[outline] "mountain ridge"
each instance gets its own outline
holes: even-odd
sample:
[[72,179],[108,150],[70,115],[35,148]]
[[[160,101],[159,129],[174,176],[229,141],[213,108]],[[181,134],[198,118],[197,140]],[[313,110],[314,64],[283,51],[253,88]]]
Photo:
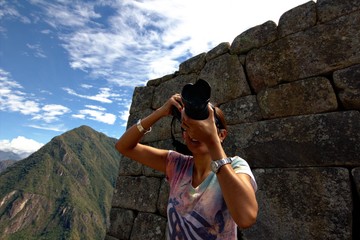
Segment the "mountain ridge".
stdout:
[[8,151],[4,151],[0,150],[0,162],[6,160],[20,160],[24,158],[21,155],[14,152]]
[[12,165],[18,161],[16,160],[1,160],[0,163],[0,173],[2,172],[8,167]]
[[112,195],[117,175],[119,156],[114,147],[116,139],[108,137],[104,134],[96,131],[84,125],[53,138],[51,141],[25,159],[17,162],[0,174],[0,239],[103,239],[108,221]]

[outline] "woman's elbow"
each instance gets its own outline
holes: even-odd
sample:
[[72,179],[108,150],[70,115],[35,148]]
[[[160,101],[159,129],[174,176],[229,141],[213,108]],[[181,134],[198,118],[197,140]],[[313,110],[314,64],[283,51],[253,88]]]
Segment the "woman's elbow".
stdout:
[[126,151],[124,147],[123,146],[120,141],[117,141],[115,145],[115,148],[119,153],[124,154]]
[[247,213],[245,217],[243,217],[237,221],[236,222],[238,226],[242,229],[245,229],[250,227],[256,223],[258,212],[258,208],[256,205],[256,207]]
[[242,229],[250,228],[250,227],[256,223],[257,216],[256,218],[256,215],[255,217],[251,217],[250,219],[250,217],[246,220],[240,221],[237,225]]
[[133,153],[137,145],[138,144],[132,145],[130,145],[123,140],[121,139],[120,139],[116,142],[115,146],[116,150],[121,154],[128,157]]

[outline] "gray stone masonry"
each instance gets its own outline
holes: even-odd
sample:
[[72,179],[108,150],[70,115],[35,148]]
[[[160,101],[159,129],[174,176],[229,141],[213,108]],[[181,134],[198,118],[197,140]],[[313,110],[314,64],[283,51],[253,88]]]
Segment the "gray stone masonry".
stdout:
[[[205,53],[201,53],[181,63],[178,71],[149,81],[146,86],[135,88],[128,123],[128,127],[158,108],[172,95],[180,92],[185,83],[193,83],[200,78],[208,80],[212,87],[211,101],[223,110],[228,121],[229,133],[224,143],[227,155],[238,155],[247,160],[253,171],[258,184],[257,198],[259,205],[258,221],[250,228],[242,231],[243,237],[249,240],[288,239],[320,240],[325,239],[360,239],[360,42],[360,0],[317,0],[317,2],[310,1],[286,12],[281,16],[278,24],[269,21],[249,29],[235,37],[232,43],[224,42]],[[166,230],[166,210],[169,187],[164,174],[148,168],[119,154],[120,162],[119,174],[114,192],[106,240],[132,239],[164,239]],[[171,116],[160,120],[152,127],[152,131],[142,139],[142,143],[165,149],[173,149],[170,131]],[[180,129],[178,124],[174,133],[180,141]]]

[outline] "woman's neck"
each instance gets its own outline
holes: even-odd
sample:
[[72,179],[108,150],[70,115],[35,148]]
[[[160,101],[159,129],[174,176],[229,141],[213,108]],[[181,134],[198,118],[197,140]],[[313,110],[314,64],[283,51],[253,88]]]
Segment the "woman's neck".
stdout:
[[194,156],[194,164],[192,178],[192,184],[194,188],[200,185],[205,179],[209,174],[211,171],[210,165],[211,161],[212,161],[210,156],[202,155],[200,156]]

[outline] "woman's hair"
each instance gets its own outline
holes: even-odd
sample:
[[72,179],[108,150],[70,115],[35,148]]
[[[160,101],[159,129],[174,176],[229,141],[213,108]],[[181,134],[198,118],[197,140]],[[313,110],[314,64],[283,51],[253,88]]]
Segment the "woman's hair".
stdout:
[[223,112],[219,107],[215,106],[214,106],[213,110],[214,108],[215,123],[218,129],[223,129],[227,130],[227,125],[224,113]]

